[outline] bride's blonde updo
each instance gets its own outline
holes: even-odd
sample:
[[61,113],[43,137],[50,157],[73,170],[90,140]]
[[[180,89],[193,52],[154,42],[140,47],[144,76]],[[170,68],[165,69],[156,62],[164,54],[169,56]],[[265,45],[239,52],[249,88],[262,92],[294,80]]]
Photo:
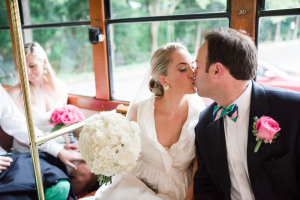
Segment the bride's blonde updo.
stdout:
[[161,97],[164,95],[164,91],[163,87],[158,78],[160,75],[167,76],[167,69],[171,63],[170,55],[175,51],[180,49],[187,50],[182,44],[178,43],[166,43],[168,44],[162,46],[155,51],[152,56],[150,61],[151,73],[151,74],[153,78],[150,79],[149,86],[150,91],[157,97]]

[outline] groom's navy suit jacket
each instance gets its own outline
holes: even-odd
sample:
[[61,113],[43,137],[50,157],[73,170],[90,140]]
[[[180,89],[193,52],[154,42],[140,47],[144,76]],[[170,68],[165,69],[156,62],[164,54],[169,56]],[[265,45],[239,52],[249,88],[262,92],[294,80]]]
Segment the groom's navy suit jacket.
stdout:
[[[259,85],[253,81],[251,97],[249,122],[247,152],[247,159],[249,176],[254,196],[256,200],[275,200],[280,199],[285,200],[300,199],[300,94],[289,90],[280,89]],[[198,169],[194,177],[194,188],[195,200],[218,199],[231,199],[230,192],[231,184],[228,166],[227,154],[223,120],[221,119],[213,121],[213,110],[216,103],[213,103],[200,114],[199,122],[195,129],[196,137],[195,142],[196,146]],[[269,144],[262,143],[257,153],[253,153],[257,142],[252,132],[252,126],[255,115],[259,118],[262,116],[269,116],[279,123],[281,129],[280,136],[276,138],[275,143]]]

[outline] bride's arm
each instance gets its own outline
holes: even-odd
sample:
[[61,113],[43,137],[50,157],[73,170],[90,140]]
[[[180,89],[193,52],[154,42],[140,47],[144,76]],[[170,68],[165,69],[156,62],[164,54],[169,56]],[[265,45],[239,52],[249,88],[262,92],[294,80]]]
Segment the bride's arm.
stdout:
[[193,178],[194,180],[194,176],[197,170],[197,157],[195,157],[193,164],[193,171],[191,183],[185,198],[184,200],[194,200],[194,195],[193,190],[194,182]]

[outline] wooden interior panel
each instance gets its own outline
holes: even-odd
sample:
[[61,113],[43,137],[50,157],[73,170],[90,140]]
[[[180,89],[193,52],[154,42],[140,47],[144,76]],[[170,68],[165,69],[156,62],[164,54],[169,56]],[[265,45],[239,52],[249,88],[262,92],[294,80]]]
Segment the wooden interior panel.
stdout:
[[[238,30],[245,30],[255,41],[255,35],[256,11],[256,7],[257,1],[255,0],[231,0],[231,13],[230,15],[231,19],[230,24],[230,28],[232,28]],[[246,14],[239,14],[239,10],[246,10]]]
[[128,103],[121,102],[115,101],[111,101],[99,100],[94,98],[88,97],[84,97],[73,95],[69,95],[68,102],[68,103],[76,106],[80,108],[98,111],[109,111],[115,109],[121,104],[125,105],[123,106],[127,106],[130,104]]
[[90,18],[90,23],[91,27],[98,27],[101,33],[105,35],[105,38],[103,42],[99,42],[98,44],[94,45],[93,46],[93,59],[95,76],[96,88],[96,99],[110,100],[109,83],[108,63],[107,58],[107,45],[106,38],[107,40],[106,34],[105,17],[104,0],[89,0]]
[[2,86],[5,90],[9,90],[7,89],[11,86],[3,85]]

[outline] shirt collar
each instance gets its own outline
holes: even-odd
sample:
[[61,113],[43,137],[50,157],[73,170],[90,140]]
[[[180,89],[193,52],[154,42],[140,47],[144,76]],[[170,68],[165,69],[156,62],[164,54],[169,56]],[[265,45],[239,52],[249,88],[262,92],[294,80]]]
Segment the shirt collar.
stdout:
[[241,120],[249,107],[250,107],[251,96],[252,86],[252,81],[249,81],[249,83],[247,87],[243,93],[232,103],[229,105],[233,104],[237,104],[238,108],[238,120]]

